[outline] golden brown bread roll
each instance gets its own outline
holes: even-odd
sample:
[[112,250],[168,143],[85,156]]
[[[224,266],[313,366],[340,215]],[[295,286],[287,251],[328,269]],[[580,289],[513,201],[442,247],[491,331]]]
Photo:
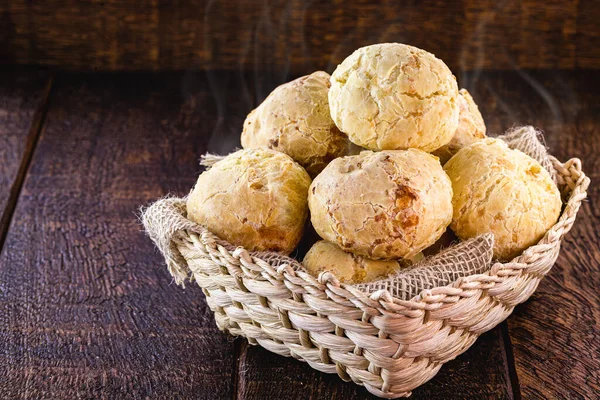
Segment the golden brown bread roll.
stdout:
[[190,219],[208,228],[211,232],[235,245],[240,245],[249,250],[269,250],[289,254],[296,246],[301,237],[304,224],[308,214],[307,201],[308,188],[311,181],[306,171],[285,154],[265,148],[237,151],[216,163],[208,170],[201,174],[187,201],[187,212]]
[[559,216],[562,204],[560,194],[550,175],[537,161],[518,150],[510,149],[506,143],[500,139],[488,138],[476,142],[462,149],[446,163],[444,168],[452,182],[454,194],[453,199],[454,213],[451,228],[461,239],[471,238],[489,232],[494,233],[494,256],[501,260],[508,260],[518,255],[526,248],[537,243],[549,228],[555,224]]
[[328,104],[329,76],[326,72],[319,71],[277,87],[259,106],[248,115],[245,121],[241,138],[242,148],[268,147],[286,153],[305,168],[311,176],[315,176],[334,158],[345,155],[348,150],[349,144],[347,136],[340,132],[331,118]]
[[477,105],[470,94],[466,89],[461,89],[459,99],[459,122],[458,127],[450,142],[432,153],[439,157],[442,166],[457,152],[462,148],[478,140],[486,137],[486,127],[482,116]]
[[364,47],[357,50],[341,63],[331,76],[331,87],[329,91],[329,102],[332,118],[341,131],[345,132],[353,143],[366,148],[374,150],[418,148],[425,151],[433,151],[449,142],[457,129],[459,116],[458,91],[456,80],[447,66],[432,54],[418,48],[398,43],[384,43]]
[[304,257],[303,262],[304,266],[310,274],[316,277],[322,272],[326,271],[332,273],[343,283],[352,284],[369,282],[384,278],[393,273],[394,273],[411,264],[409,260],[375,260],[345,252],[336,245],[324,240],[321,240],[314,244]]
[[452,190],[450,181],[436,157],[416,149],[376,152],[364,151],[358,155],[339,158],[333,161],[314,179],[309,191],[309,206],[311,213],[311,221],[316,231],[322,238],[338,245],[345,251],[377,259],[410,258],[436,241],[446,229],[452,219]]

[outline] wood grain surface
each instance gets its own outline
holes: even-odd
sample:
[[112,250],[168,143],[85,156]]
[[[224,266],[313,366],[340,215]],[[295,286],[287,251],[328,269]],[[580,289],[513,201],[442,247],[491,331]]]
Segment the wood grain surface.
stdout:
[[[234,342],[218,331],[199,287],[191,286],[184,291],[173,283],[153,245],[143,233],[136,215],[138,207],[170,192],[185,194],[194,182],[199,170],[198,156],[205,151],[218,116],[210,90],[205,82],[189,85],[183,94],[181,77],[135,76],[113,78],[58,77],[39,143],[26,179],[0,259],[0,397],[36,399],[83,398],[191,398],[196,396],[219,399],[232,397],[235,366]],[[236,95],[229,95],[228,105],[236,105]]]
[[191,1],[143,0],[137,2],[116,0],[53,0],[40,2],[9,0],[0,3],[0,63],[39,64],[78,70],[142,70],[235,69],[250,68],[276,72],[289,70],[294,74],[304,74],[319,69],[330,71],[356,48],[378,42],[399,41],[427,49],[445,60],[456,73],[478,69],[553,68],[600,68],[600,24],[600,8],[597,1],[557,0],[495,1],[491,0],[425,1],[361,0],[349,2],[337,0],[320,1],[280,0],[266,2],[261,0]]
[[[218,331],[200,289],[192,285],[183,290],[172,283],[161,258],[142,231],[135,214],[138,206],[170,193],[185,195],[198,176],[198,157],[207,150],[223,154],[239,145],[239,134],[245,114],[278,84],[293,77],[288,73],[193,72],[172,74],[60,75],[55,78],[41,132],[0,256],[0,398],[191,398],[223,399],[312,398],[353,399],[372,398],[364,389],[312,369],[293,359],[276,356],[241,339],[233,340]],[[599,86],[594,71],[517,72],[469,72],[459,76],[459,84],[469,89],[480,106],[491,133],[498,133],[514,125],[530,123],[544,128],[548,146],[562,160],[576,156],[584,159],[584,169],[592,178],[591,198],[565,242],[557,264],[529,302],[519,307],[506,323],[482,336],[468,352],[444,366],[438,375],[413,393],[414,398],[480,399],[495,398],[594,398],[599,389],[600,370],[599,237],[596,181],[600,175]],[[0,94],[14,95],[9,83],[1,83]],[[0,95],[0,105],[9,101]]]
[[6,70],[0,76],[0,249],[4,240],[29,162],[36,143],[40,125],[47,103],[50,87],[50,79],[48,74],[42,71],[32,71],[18,72],[14,70]]

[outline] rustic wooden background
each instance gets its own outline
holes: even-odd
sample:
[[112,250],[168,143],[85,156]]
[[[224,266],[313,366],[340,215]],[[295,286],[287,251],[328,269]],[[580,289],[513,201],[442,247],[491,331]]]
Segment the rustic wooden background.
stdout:
[[278,84],[318,68],[330,71],[358,46],[384,41],[405,42],[430,50],[446,61],[480,106],[491,135],[524,123],[543,128],[550,151],[562,160],[579,156],[593,182],[574,228],[566,238],[555,267],[526,304],[519,306],[507,321],[481,337],[466,353],[445,365],[434,379],[414,391],[414,399],[596,399],[600,390],[600,210],[598,205],[600,170],[600,5],[598,1],[360,1],[282,1],[50,0],[46,1],[0,0],[0,147],[0,399],[119,398],[350,399],[372,398],[365,389],[318,372],[293,359],[280,357],[219,332],[198,286],[182,289],[173,285],[160,256],[142,230],[136,216],[137,208],[169,193],[184,195],[197,179],[199,156],[207,151],[225,154],[238,145],[243,118]]
[[483,69],[557,69],[600,68],[600,9],[598,0],[553,0],[539,1],[495,0],[419,1],[373,0],[343,1],[267,0],[187,1],[153,0],[126,1],[118,0],[2,0],[0,4],[0,62],[7,64],[37,64],[82,71],[222,69],[235,70],[248,68],[296,74],[322,69],[330,71],[357,47],[378,42],[391,41],[405,42],[428,50],[445,60],[455,72]]

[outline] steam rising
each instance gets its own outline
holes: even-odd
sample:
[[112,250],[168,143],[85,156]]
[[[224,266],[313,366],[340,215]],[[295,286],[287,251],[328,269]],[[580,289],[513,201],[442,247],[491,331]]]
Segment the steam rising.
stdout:
[[[182,83],[183,94],[190,94],[190,87],[198,83],[207,85],[212,97],[203,97],[198,103],[201,115],[207,115],[206,109],[215,111],[208,114],[208,120],[214,122],[208,144],[208,151],[225,155],[241,145],[239,139],[244,118],[254,108],[277,86],[294,78],[290,72],[301,75],[313,72],[318,66],[314,65],[309,44],[316,41],[307,39],[313,32],[307,29],[306,19],[311,17],[311,2],[288,1],[282,6],[275,5],[265,0],[255,18],[246,18],[244,13],[250,5],[238,4],[240,17],[237,23],[241,24],[238,40],[242,47],[235,65],[228,66],[229,72],[215,70],[209,61],[203,72],[188,71]],[[483,107],[484,117],[490,120],[497,134],[511,127],[494,125],[494,121],[500,121],[496,113],[515,123],[536,123],[536,116],[523,103],[511,104],[503,94],[505,87],[496,85],[497,80],[486,79],[489,75],[481,74],[489,54],[500,52],[509,63],[526,88],[537,94],[546,106],[551,116],[551,129],[560,129],[565,120],[557,96],[566,97],[571,104],[576,104],[575,91],[564,82],[555,82],[561,94],[546,87],[529,72],[520,68],[515,58],[508,47],[498,47],[496,43],[486,43],[486,31],[496,16],[514,8],[514,3],[506,0],[496,3],[495,8],[482,13],[471,36],[464,39],[458,67],[454,72],[459,78],[459,85],[468,89],[481,103],[483,93],[487,107]],[[329,56],[325,70],[331,73],[340,61],[349,55],[348,50],[379,42],[405,42],[407,39],[397,24],[408,24],[412,21],[400,21],[394,26],[384,24],[378,25],[366,35],[357,35],[362,18],[356,18],[357,30],[351,29],[339,31],[332,27],[331,34],[338,34],[338,43]],[[205,4],[203,30],[196,35],[198,46],[207,49],[219,59],[221,54],[227,55],[228,49],[219,47],[210,33],[219,30],[222,16],[215,0],[210,0]],[[511,91],[524,88],[506,88]]]
[[[506,7],[513,2],[501,1],[496,3],[495,9],[490,12],[482,13],[473,34],[465,40],[460,59],[460,78],[459,85],[466,88],[472,93],[477,93],[482,86],[491,94],[493,100],[488,103],[497,104],[499,109],[515,124],[524,123],[532,123],[536,121],[520,120],[524,117],[529,118],[535,117],[527,110],[517,109],[525,104],[510,104],[499,91],[495,89],[489,81],[479,82],[483,71],[482,67],[485,63],[487,52],[491,47],[480,39],[494,36],[486,34],[487,25],[499,14],[506,12]],[[493,52],[501,51],[519,77],[527,84],[528,88],[536,93],[547,106],[552,116],[552,124],[560,129],[564,121],[563,114],[556,98],[550,90],[533,77],[533,75],[519,66],[513,55],[509,53],[508,48],[494,46]],[[566,86],[561,88],[561,96],[566,96],[570,98],[572,103],[576,102],[574,89]],[[474,48],[476,52],[475,63],[468,65],[468,52],[472,52]],[[500,131],[507,130],[511,126],[501,126]],[[469,44],[472,42],[480,44],[475,46]],[[540,127],[543,129],[548,127]]]

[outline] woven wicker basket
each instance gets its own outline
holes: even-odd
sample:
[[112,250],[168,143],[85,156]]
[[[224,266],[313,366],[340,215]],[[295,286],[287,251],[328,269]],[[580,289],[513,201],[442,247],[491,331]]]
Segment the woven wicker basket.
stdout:
[[[559,220],[536,245],[529,248],[520,256],[507,263],[495,263],[488,273],[461,278],[447,286],[426,290],[411,300],[405,301],[393,297],[386,291],[379,291],[369,296],[353,287],[339,283],[331,274],[321,274],[319,280],[297,268],[299,264],[291,258],[273,257],[265,253],[250,253],[220,240],[202,227],[174,230],[169,244],[184,261],[186,271],[176,270],[182,266],[167,259],[171,273],[178,279],[190,273],[203,291],[220,329],[233,335],[246,337],[251,344],[258,344],[275,353],[305,361],[319,371],[338,374],[343,380],[365,386],[371,393],[384,398],[406,397],[415,388],[432,378],[444,363],[455,358],[469,348],[481,334],[493,328],[506,318],[517,304],[524,302],[532,295],[541,279],[550,271],[558,255],[562,238],[571,229],[581,203],[585,198],[589,180],[583,173],[579,159],[572,159],[563,164],[550,157],[557,174],[557,181],[566,202]],[[172,204],[185,216],[185,204],[183,200],[172,199]],[[168,225],[171,221],[166,220],[159,223]]]

